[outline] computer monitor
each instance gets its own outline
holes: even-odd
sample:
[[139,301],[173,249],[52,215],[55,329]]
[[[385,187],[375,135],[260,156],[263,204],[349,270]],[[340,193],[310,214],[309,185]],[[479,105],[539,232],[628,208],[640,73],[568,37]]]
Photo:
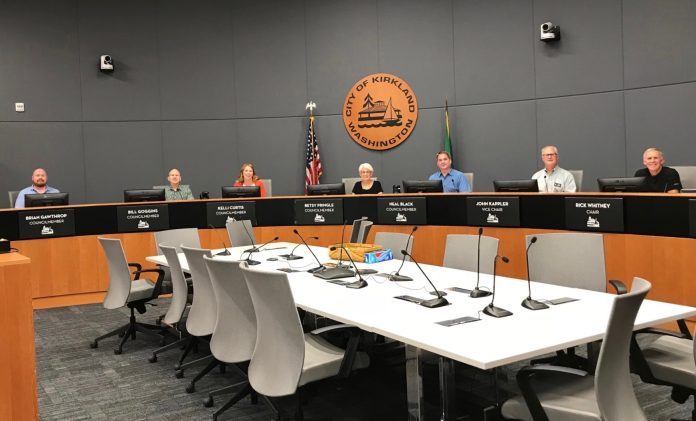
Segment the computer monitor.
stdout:
[[60,193],[30,194],[25,194],[25,207],[33,207],[56,206],[64,206],[69,204],[69,193],[62,192]]
[[131,190],[124,190],[124,202],[137,202],[160,201],[165,201],[165,189],[133,189]]
[[343,183],[337,183],[335,184],[327,184],[307,185],[307,196],[328,195],[345,195],[345,187]]
[[494,180],[493,183],[495,192],[539,192],[538,188],[538,184],[537,180],[531,179],[523,179],[521,180]]
[[402,180],[403,188],[404,193],[439,193],[443,192],[443,186],[441,180]]
[[645,177],[616,177],[614,178],[599,178],[597,179],[599,190],[602,192],[636,192],[643,191],[645,179]]
[[260,186],[224,186],[221,188],[222,198],[233,198],[256,197],[260,197]]

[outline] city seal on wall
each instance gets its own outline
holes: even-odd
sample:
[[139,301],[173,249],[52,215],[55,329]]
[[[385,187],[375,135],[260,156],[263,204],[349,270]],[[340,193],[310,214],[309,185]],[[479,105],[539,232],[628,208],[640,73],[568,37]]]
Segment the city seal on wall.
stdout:
[[418,107],[416,95],[406,81],[396,76],[385,73],[376,73],[361,78],[347,93],[343,107],[343,119],[344,125],[350,137],[361,146],[373,150],[388,150],[401,144],[411,135],[415,127],[418,115]]

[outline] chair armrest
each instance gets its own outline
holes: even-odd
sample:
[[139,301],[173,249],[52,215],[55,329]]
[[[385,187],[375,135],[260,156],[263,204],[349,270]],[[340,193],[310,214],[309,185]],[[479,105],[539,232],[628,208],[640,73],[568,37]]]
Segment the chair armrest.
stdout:
[[519,370],[516,376],[517,382],[521,393],[525,401],[534,421],[549,421],[548,417],[543,408],[536,393],[531,385],[531,379],[536,375],[546,373],[562,373],[580,376],[585,376],[589,374],[586,371],[565,367],[549,365],[537,365],[535,366],[526,366]]
[[143,269],[133,272],[136,280],[140,278],[140,274],[145,273],[156,273],[158,274],[153,291],[152,298],[158,297],[161,291],[162,282],[163,282],[165,274],[164,270],[160,269]]
[[[127,263],[129,267],[133,267],[138,271],[142,270],[142,265],[136,262],[129,262]],[[135,280],[139,279],[137,275],[136,274]]]
[[319,334],[336,331],[346,331],[349,335],[348,341],[337,377],[342,378],[347,378],[352,371],[361,337],[362,335],[362,330],[355,326],[345,324],[329,325],[309,332],[314,335]]
[[657,328],[645,328],[639,330],[634,333],[637,334],[652,334],[669,336],[678,338],[683,339],[692,339],[690,335],[679,332],[675,332],[670,330]]
[[613,286],[615,290],[617,295],[621,295],[626,293],[629,291],[628,290],[623,282],[619,280],[609,280],[608,282]]

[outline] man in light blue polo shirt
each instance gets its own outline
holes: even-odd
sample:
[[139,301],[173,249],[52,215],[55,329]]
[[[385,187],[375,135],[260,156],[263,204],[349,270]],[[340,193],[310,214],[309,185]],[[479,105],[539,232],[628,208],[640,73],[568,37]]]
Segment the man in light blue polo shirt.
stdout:
[[32,186],[25,188],[19,192],[15,204],[14,208],[25,208],[25,194],[60,193],[59,190],[47,185],[47,174],[45,170],[41,168],[34,169],[32,176]]
[[471,188],[464,174],[464,173],[452,168],[452,161],[449,152],[445,151],[439,151],[436,156],[439,171],[433,174],[429,178],[429,180],[441,180],[443,185],[443,192],[471,192]]

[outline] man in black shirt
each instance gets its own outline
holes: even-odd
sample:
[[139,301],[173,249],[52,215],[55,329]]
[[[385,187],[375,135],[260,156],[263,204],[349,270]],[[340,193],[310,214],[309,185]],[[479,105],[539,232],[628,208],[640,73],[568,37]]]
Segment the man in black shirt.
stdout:
[[678,193],[682,187],[678,172],[672,168],[664,166],[664,159],[662,151],[656,148],[647,148],[643,155],[643,163],[646,168],[639,169],[635,173],[635,177],[646,177],[642,190],[648,192],[671,193]]

